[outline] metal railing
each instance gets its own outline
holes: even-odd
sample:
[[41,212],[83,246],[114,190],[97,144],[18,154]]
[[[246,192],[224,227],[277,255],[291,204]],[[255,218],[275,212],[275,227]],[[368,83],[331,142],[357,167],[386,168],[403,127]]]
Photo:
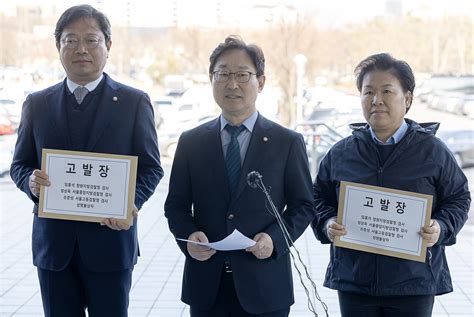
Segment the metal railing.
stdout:
[[332,145],[344,137],[343,135],[338,132],[335,128],[323,121],[317,120],[313,120],[300,123],[295,126],[295,130],[299,132],[303,135],[307,148],[309,162],[311,175],[313,179],[315,178],[319,165],[320,160],[326,153]]

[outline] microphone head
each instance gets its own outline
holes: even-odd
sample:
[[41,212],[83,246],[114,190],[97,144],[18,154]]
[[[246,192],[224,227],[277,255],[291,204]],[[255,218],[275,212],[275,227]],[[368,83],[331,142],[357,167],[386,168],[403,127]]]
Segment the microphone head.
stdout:
[[258,181],[261,180],[262,176],[256,171],[251,171],[247,176],[247,182],[249,186],[253,188],[257,188]]

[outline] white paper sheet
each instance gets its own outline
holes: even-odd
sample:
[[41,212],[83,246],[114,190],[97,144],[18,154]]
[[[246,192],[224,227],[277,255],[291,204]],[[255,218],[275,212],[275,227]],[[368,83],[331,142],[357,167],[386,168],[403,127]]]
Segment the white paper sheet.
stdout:
[[206,246],[219,251],[225,251],[238,250],[245,249],[254,245],[256,242],[247,237],[240,232],[236,228],[231,234],[222,240],[215,242],[205,243],[193,241],[185,239],[175,238],[178,240],[193,243],[199,245]]

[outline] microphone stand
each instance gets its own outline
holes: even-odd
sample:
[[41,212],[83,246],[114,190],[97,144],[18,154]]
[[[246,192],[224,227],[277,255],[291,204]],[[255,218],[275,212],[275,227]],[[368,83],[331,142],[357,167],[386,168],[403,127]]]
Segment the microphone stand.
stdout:
[[299,269],[294,255],[291,250],[292,246],[297,253],[298,261],[304,268],[306,277],[311,283],[313,295],[321,304],[327,317],[329,317],[328,308],[324,301],[320,297],[317,288],[308,271],[307,267],[302,260],[300,254],[293,241],[278,210],[274,204],[268,191],[262,180],[262,175],[256,171],[252,171],[247,176],[247,182],[249,186],[255,189],[258,188],[263,192],[271,208],[269,211],[266,205],[267,210],[275,217],[285,239],[286,244],[293,261],[293,265],[299,276],[300,282],[304,289],[308,300],[308,309],[317,317],[318,317],[315,307],[316,306],[311,297],[308,289],[304,282],[300,269]]

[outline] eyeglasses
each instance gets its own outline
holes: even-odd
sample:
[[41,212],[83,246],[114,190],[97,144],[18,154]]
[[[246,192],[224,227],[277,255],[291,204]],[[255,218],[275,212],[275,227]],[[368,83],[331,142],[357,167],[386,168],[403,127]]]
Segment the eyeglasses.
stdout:
[[[97,37],[88,37],[83,40],[84,46],[87,49],[93,49],[97,48],[99,44],[103,41],[101,38]],[[70,49],[77,49],[81,40],[80,40],[76,38],[69,38],[67,37],[61,41],[65,48]]]
[[233,75],[236,82],[241,83],[245,83],[249,81],[251,76],[252,75],[256,75],[256,74],[246,71],[231,72],[223,71],[216,71],[212,73],[215,81],[221,83],[229,82],[231,75]]

